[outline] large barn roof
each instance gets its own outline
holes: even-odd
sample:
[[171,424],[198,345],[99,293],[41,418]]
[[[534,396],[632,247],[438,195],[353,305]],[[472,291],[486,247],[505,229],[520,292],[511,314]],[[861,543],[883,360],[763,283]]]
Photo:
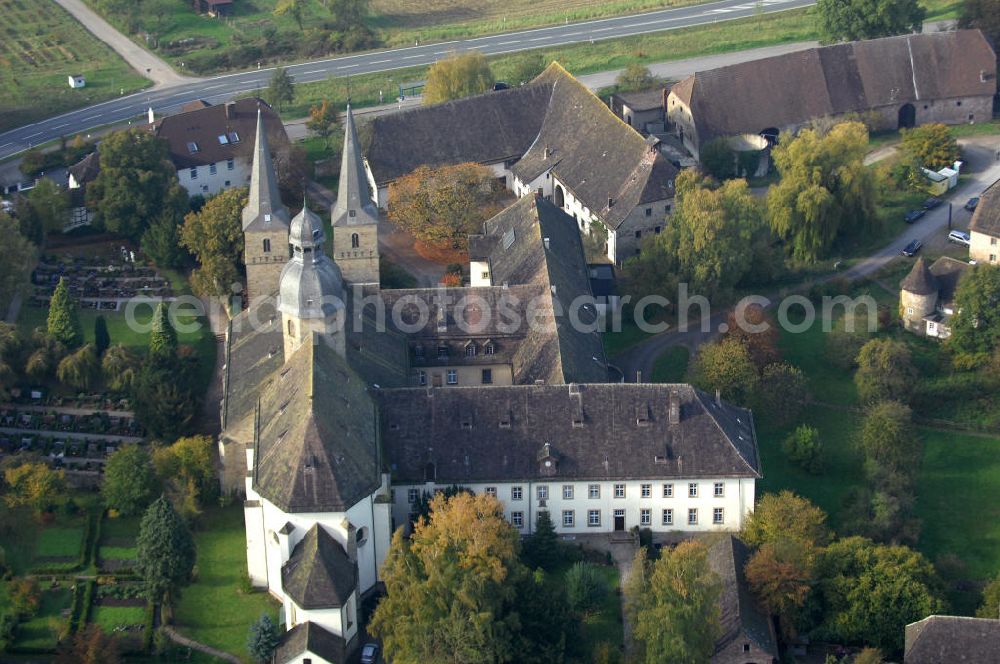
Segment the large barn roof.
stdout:
[[929,100],[963,97],[992,96],[997,90],[995,53],[979,29],[906,35],[820,47],[698,72],[673,88],[673,94],[690,107],[702,142],[716,137],[758,132],[767,128],[799,124],[814,118],[862,111],[882,106]]

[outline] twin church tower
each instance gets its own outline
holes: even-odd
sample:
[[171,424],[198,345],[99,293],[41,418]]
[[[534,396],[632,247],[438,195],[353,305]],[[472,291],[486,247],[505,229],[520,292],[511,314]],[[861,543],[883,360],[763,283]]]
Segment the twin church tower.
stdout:
[[242,214],[249,305],[253,306],[264,297],[279,294],[279,306],[286,331],[286,357],[309,331],[319,327],[334,314],[328,304],[321,304],[323,296],[345,297],[344,283],[379,285],[378,211],[371,198],[352,111],[348,104],[345,125],[345,134],[337,200],[332,210],[333,246],[334,263],[324,252],[325,233],[322,220],[303,203],[303,210],[292,220],[281,200],[265,127],[258,110],[255,145],[248,200]]

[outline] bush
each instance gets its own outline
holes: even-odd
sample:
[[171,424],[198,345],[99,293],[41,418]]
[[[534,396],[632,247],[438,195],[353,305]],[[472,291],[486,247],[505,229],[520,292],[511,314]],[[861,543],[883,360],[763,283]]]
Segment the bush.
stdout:
[[581,561],[573,565],[566,574],[565,581],[568,601],[571,609],[584,613],[597,608],[609,591],[603,577],[596,566]]
[[783,451],[790,461],[810,473],[818,474],[823,468],[822,447],[818,429],[805,425],[800,425],[786,438],[782,445]]

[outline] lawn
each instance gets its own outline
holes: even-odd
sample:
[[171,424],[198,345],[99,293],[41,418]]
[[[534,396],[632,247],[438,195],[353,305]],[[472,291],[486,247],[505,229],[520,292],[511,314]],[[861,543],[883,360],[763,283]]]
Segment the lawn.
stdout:
[[668,349],[655,361],[653,369],[652,382],[657,383],[679,383],[684,381],[690,357],[690,352],[686,347],[676,346]]
[[200,529],[194,533],[197,555],[197,578],[193,584],[185,588],[174,612],[174,621],[179,632],[198,641],[245,658],[247,633],[251,625],[266,611],[277,620],[277,603],[265,592],[243,592],[243,580],[246,574],[246,545],[242,509],[237,506],[223,509],[206,510],[200,521]]
[[57,644],[56,631],[61,631],[65,626],[67,615],[72,605],[73,594],[69,586],[47,590],[42,593],[38,612],[31,620],[21,623],[18,627],[17,636],[13,645],[13,649],[45,650],[50,651],[55,650]]
[[618,594],[619,582],[619,573],[616,566],[598,566],[597,569],[604,578],[608,592],[601,604],[599,610],[585,615],[582,622],[582,631],[583,653],[593,653],[597,645],[603,642],[609,643],[614,651],[622,646],[624,640],[620,598]]
[[85,528],[82,524],[80,527],[48,527],[41,531],[36,542],[35,553],[36,557],[74,557],[78,556],[85,537]]
[[[74,109],[98,103],[119,95],[122,90],[128,93],[144,88],[149,82],[135,72],[114,52],[85,29],[53,0],[0,0],[0,13],[4,18],[5,27],[0,38],[0,91],[0,132]],[[87,85],[81,89],[70,89],[66,78],[72,74],[84,74]]]
[[632,317],[623,314],[622,319],[621,330],[617,332],[610,331],[611,325],[608,321],[607,330],[602,335],[602,340],[606,356],[613,362],[615,356],[620,354],[637,344],[652,336],[650,333],[644,332],[633,322]]
[[142,606],[113,606],[95,605],[91,611],[90,623],[98,625],[107,633],[114,633],[118,627],[144,625],[147,610]]

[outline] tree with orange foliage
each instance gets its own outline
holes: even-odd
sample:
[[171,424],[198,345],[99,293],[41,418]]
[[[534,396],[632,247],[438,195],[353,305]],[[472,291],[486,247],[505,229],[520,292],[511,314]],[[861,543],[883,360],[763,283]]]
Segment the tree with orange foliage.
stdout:
[[306,122],[307,128],[323,140],[326,147],[330,147],[331,138],[340,131],[339,121],[336,110],[325,98],[319,106],[311,106],[309,114],[309,118]]
[[502,190],[491,170],[473,162],[436,167],[421,166],[390,184],[389,195],[389,220],[412,234],[420,242],[439,248],[465,250],[469,235],[481,232],[483,222],[502,210]]
[[794,636],[794,620],[805,604],[815,580],[814,566],[816,553],[813,547],[798,540],[780,539],[762,545],[746,564],[745,569],[746,580],[751,590],[769,612],[778,616],[783,633],[789,637]]
[[781,354],[778,348],[779,330],[773,318],[758,304],[750,304],[741,310],[734,310],[728,314],[726,338],[740,341],[747,349],[752,361],[759,371],[769,364],[780,361]]

